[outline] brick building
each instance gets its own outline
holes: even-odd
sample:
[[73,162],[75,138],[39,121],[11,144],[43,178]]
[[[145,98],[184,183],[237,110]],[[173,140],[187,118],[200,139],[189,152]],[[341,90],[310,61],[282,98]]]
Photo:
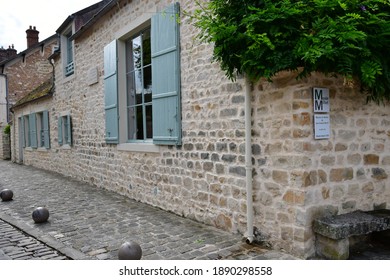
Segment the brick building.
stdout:
[[[53,67],[49,62],[48,58],[58,44],[58,40],[56,34],[42,41],[39,41],[39,31],[34,27],[30,26],[26,31],[27,45],[27,49],[19,53],[11,47],[4,52],[0,50],[3,59],[0,63],[0,98],[1,102],[0,113],[1,117],[0,132],[0,139],[4,141],[3,130],[4,126],[11,120],[10,113],[10,108],[20,99],[24,97],[30,92],[48,80],[51,80],[53,75]],[[9,154],[10,150],[1,141],[0,146],[0,158],[9,158]]]
[[[313,218],[326,215],[346,213],[359,209],[390,208],[389,176],[390,172],[390,118],[388,108],[366,103],[357,86],[344,84],[343,79],[326,77],[318,72],[303,80],[296,80],[296,73],[279,73],[273,83],[262,81],[251,87],[242,78],[233,83],[225,77],[218,64],[212,62],[212,46],[193,41],[197,32],[186,13],[180,13],[180,25],[177,19],[179,8],[189,13],[196,8],[194,1],[183,0],[177,5],[170,5],[168,0],[142,1],[113,0],[100,2],[101,6],[77,30],[75,17],[68,18],[57,31],[61,38],[61,50],[53,57],[55,65],[55,88],[52,98],[39,99],[20,104],[15,108],[13,141],[15,151],[13,160],[18,161],[23,152],[24,163],[64,174],[103,188],[115,191],[131,198],[229,231],[243,234],[249,240],[267,241],[275,247],[305,258],[315,255],[315,236],[312,229]],[[317,113],[316,97],[326,98],[329,111]],[[317,88],[317,96],[312,93]]]

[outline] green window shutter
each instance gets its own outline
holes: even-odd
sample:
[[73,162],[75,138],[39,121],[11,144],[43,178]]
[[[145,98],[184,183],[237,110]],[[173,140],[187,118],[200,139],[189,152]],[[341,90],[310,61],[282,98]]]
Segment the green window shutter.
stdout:
[[26,146],[25,135],[24,120],[24,116],[23,116],[19,118],[19,125],[20,123],[19,132],[19,141],[22,141],[22,147],[25,148]]
[[117,73],[117,43],[114,39],[111,43],[104,47],[104,83],[105,105],[105,118],[106,132],[105,139],[107,143],[119,143],[119,135],[118,112],[118,96]]
[[66,116],[66,120],[67,126],[66,124],[67,134],[67,139],[65,139],[66,143],[66,144],[71,145],[72,145],[72,131],[71,120],[71,116],[69,115]]
[[25,116],[24,117],[24,128],[25,136],[24,134],[25,138],[24,137],[25,141],[25,147],[29,147],[31,146],[30,139],[31,138],[30,135],[30,130],[29,119],[29,115]]
[[60,115],[58,118],[58,142],[61,147],[63,144],[63,135],[62,137],[63,133],[62,121],[62,117]]
[[152,75],[153,95],[153,143],[167,145],[181,145],[181,120],[180,97],[180,58],[179,35],[179,25],[178,21],[179,9],[179,4],[177,3],[169,6],[163,11],[153,16],[151,22]]
[[49,115],[48,111],[43,111],[42,115],[43,119],[43,132],[44,144],[45,148],[49,149],[50,147],[50,140],[49,123]]
[[36,120],[36,115],[37,114],[33,113],[29,115],[29,128],[30,144],[32,148],[37,148],[37,137]]

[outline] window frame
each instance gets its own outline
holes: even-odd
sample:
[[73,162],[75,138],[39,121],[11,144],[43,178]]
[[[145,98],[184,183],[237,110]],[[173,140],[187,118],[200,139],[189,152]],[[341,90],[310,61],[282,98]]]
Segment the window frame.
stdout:
[[73,139],[72,119],[70,114],[63,114],[58,117],[58,128],[57,126],[58,132],[58,145],[64,148],[70,148],[73,144],[72,139],[73,141]]
[[[125,53],[126,57],[126,116],[127,125],[126,126],[126,138],[128,143],[139,143],[152,142],[153,138],[153,134],[148,138],[147,107],[150,107],[151,113],[153,119],[152,108],[152,94],[150,97],[150,101],[145,101],[145,95],[146,91],[145,86],[145,71],[150,67],[150,78],[152,83],[152,79],[151,75],[152,71],[151,54],[151,44],[149,45],[150,57],[150,63],[145,65],[144,62],[144,53],[143,36],[147,31],[149,34],[149,43],[150,44],[151,26],[149,26],[138,32],[125,41],[126,47]],[[141,101],[139,104],[136,100],[134,104],[130,104],[129,97],[130,93],[129,84],[130,75],[135,74],[136,76],[136,72],[142,73],[140,78],[141,82]],[[142,131],[143,137],[141,138],[136,137],[132,138],[131,135],[131,127],[132,121],[130,115],[130,111],[133,107],[135,114],[133,115],[137,115],[137,111],[139,107],[141,107],[142,113]],[[134,67],[129,69],[129,65],[131,62],[136,63],[130,59],[130,55],[134,55],[130,51],[130,43],[137,38],[141,38],[141,46],[140,44],[141,52],[140,56],[141,58],[140,68]],[[138,129],[137,118],[133,123],[135,127],[133,129]],[[137,98],[137,92],[135,92],[135,101]],[[134,77],[134,84],[137,84]],[[151,122],[151,128],[153,132],[153,130]],[[152,122],[152,118],[150,121]]]
[[38,149],[50,149],[50,130],[49,115],[47,110],[43,110],[45,111],[40,111],[20,116],[21,123],[19,124],[22,126],[20,132],[23,134],[19,136],[19,141],[22,141],[23,148]]
[[73,34],[73,23],[67,28],[66,28],[64,32],[61,33],[61,49],[62,47],[61,55],[62,59],[63,75],[66,78],[72,77],[75,72],[74,57],[74,41],[69,39]]
[[30,115],[24,115],[23,118],[24,138],[24,147],[26,148],[31,147],[30,130],[30,126],[29,121]]
[[[180,28],[176,17],[166,16],[166,13],[179,13],[179,3],[168,5],[165,9],[158,11],[154,8],[143,14],[115,33],[114,40],[105,45],[104,52],[105,118],[105,139],[107,144],[117,144],[117,149],[125,151],[142,151],[149,152],[160,151],[160,146],[165,145],[175,146],[181,145],[181,133],[182,129],[181,116],[181,106],[180,97],[181,93],[180,78],[180,43],[179,32]],[[150,27],[151,29],[151,39],[152,65],[154,64],[152,56],[159,57],[164,56],[167,52],[175,54],[174,67],[169,67],[171,72],[164,78],[159,74],[157,76],[159,81],[165,81],[163,87],[159,87],[161,91],[155,98],[155,84],[153,84],[152,106],[153,116],[161,116],[162,118],[153,118],[153,138],[144,140],[128,141],[127,116],[127,106],[126,47],[127,40],[143,30]],[[174,32],[169,37],[173,45],[162,44],[158,43],[153,46],[153,35],[165,30],[169,32]],[[165,39],[165,35],[160,35],[155,42],[160,42],[161,38]],[[171,20],[169,26],[165,27],[165,19]],[[176,76],[171,79],[172,69],[175,69]],[[158,63],[160,69],[164,69],[164,64],[160,64],[164,59]],[[165,70],[159,71],[152,70],[153,73],[165,73]],[[169,88],[173,85],[177,86],[174,90]],[[162,29],[159,27],[160,21],[163,25]],[[157,126],[161,129],[156,130],[157,134],[154,133]],[[154,103],[157,102],[156,113]],[[115,88],[113,81],[117,81]],[[154,125],[156,120],[159,125]],[[166,46],[165,50],[160,48]],[[156,50],[153,55],[153,48]],[[112,95],[116,92],[116,97]]]
[[37,123],[36,121],[37,127],[37,140],[38,146],[39,148],[44,147],[45,147],[44,130],[43,116],[43,112],[38,112],[36,113],[37,119]]
[[65,34],[66,40],[66,59],[65,76],[69,76],[73,74],[74,72],[74,62],[73,41],[69,39],[72,35],[72,32],[69,32],[66,36]]
[[36,113],[36,122],[37,140],[37,144],[38,148],[45,149],[49,149],[50,147],[50,124],[49,115],[48,111],[40,111]]

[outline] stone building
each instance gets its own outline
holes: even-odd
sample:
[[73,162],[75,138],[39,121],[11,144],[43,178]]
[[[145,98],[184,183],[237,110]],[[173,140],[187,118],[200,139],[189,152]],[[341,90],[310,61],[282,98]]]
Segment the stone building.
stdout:
[[21,52],[17,53],[13,46],[6,50],[0,49],[0,138],[0,158],[5,159],[10,158],[10,148],[5,143],[9,143],[8,135],[3,135],[4,126],[11,120],[10,113],[10,108],[20,99],[24,97],[30,92],[52,77],[53,73],[53,67],[49,62],[48,58],[58,44],[56,35],[51,36],[43,41],[39,41],[39,31],[34,27],[30,26],[26,31],[27,45],[27,49]]
[[390,171],[390,119],[388,107],[367,104],[357,85],[345,84],[343,79],[327,77],[315,72],[308,78],[297,81],[295,73],[280,73],[272,83],[263,81],[251,86],[242,79],[232,82],[225,77],[218,64],[212,62],[212,46],[197,42],[195,38],[198,31],[191,23],[187,14],[196,8],[194,1],[183,0],[173,6],[169,0],[141,1],[114,0],[102,1],[91,17],[76,29],[76,17],[69,17],[57,31],[61,38],[61,48],[53,57],[55,66],[55,88],[51,98],[33,99],[15,107],[13,135],[14,161],[19,161],[21,153],[25,164],[54,171],[122,194],[128,197],[228,231],[240,233],[247,238],[269,242],[272,246],[305,258],[315,255],[315,236],[312,229],[313,218],[321,216],[390,207],[389,175]]

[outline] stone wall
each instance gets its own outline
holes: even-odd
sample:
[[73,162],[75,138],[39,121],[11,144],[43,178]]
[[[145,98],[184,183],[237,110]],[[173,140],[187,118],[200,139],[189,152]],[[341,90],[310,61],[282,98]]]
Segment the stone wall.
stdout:
[[11,158],[11,148],[10,135],[3,132],[4,131],[4,127],[2,126],[0,126],[0,159],[7,160]]
[[[60,60],[56,61],[56,92],[49,104],[31,104],[27,111],[39,110],[33,106],[50,107],[51,148],[45,152],[30,149],[24,152],[24,163],[58,172],[122,194],[132,198],[229,231],[244,234],[246,230],[246,206],[244,104],[244,81],[230,82],[221,72],[218,65],[212,62],[212,48],[194,40],[196,31],[183,13],[181,23],[181,61],[183,146],[177,147],[158,146],[158,152],[136,152],[122,151],[115,145],[106,144],[104,140],[103,47],[114,39],[115,33],[151,10],[155,5],[160,9],[170,1],[121,1],[119,7],[115,7],[75,42],[75,75],[64,79]],[[385,186],[389,183],[390,161],[389,149],[390,119],[387,108],[372,104],[366,105],[364,97],[356,89],[344,85],[342,79],[328,78],[318,74],[298,82],[291,73],[280,73],[274,83],[261,82],[253,87],[252,110],[252,139],[255,225],[261,238],[270,241],[273,246],[306,258],[314,253],[314,236],[311,228],[312,218],[330,213],[342,213],[358,209],[368,210],[377,207],[389,207],[390,193]],[[327,140],[313,140],[313,113],[311,91],[312,86],[331,88],[331,138]],[[58,116],[66,112],[72,115],[73,147],[58,146]],[[99,82],[88,86],[88,70],[97,67],[99,75]],[[191,11],[194,7],[193,1],[180,1],[182,11]]]
[[[317,217],[332,214],[340,214],[357,210],[371,210],[375,208],[389,208],[390,195],[389,180],[390,168],[389,164],[390,138],[390,113],[387,106],[366,103],[366,97],[359,92],[359,85],[346,85],[342,78],[337,79],[314,73],[311,77],[298,81],[292,73],[280,73],[272,83],[260,83],[254,88],[253,109],[253,142],[261,145],[261,153],[255,158],[256,168],[255,182],[256,193],[255,202],[256,220],[261,231],[269,235],[270,240],[279,240],[279,246],[298,255],[308,256],[314,253],[314,238],[312,230],[312,220]],[[314,140],[313,125],[313,104],[312,87],[324,87],[330,89],[330,138],[325,140]]]
[[57,45],[57,38],[54,37],[53,39],[45,44],[43,48],[39,46],[26,50],[26,55],[18,57],[6,64],[4,74],[7,74],[8,84],[8,100],[10,105],[13,105],[16,101],[20,99],[51,77],[53,69],[47,58],[52,54],[52,47]]

